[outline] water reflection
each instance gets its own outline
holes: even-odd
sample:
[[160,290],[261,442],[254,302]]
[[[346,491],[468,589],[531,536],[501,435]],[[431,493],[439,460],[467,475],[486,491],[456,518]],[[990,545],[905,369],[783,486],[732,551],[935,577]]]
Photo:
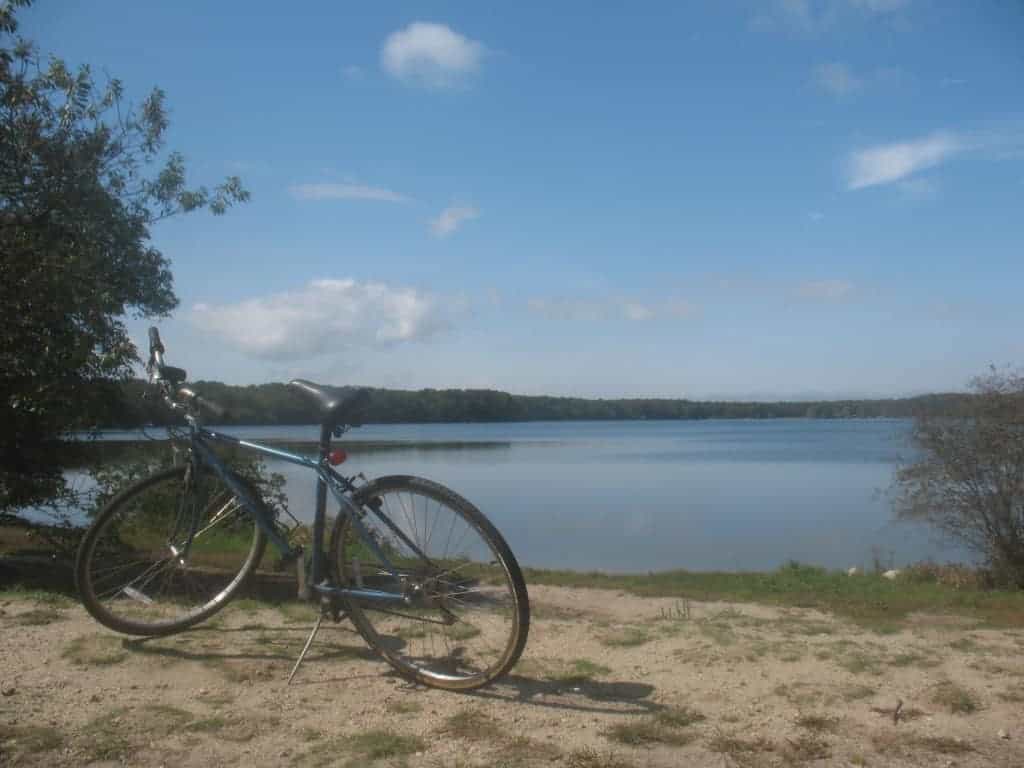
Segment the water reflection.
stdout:
[[[412,473],[439,481],[471,500],[495,521],[524,565],[619,571],[676,569],[772,569],[790,558],[831,567],[870,566],[875,555],[898,564],[929,557],[942,560],[960,555],[940,547],[923,528],[893,523],[886,494],[899,456],[906,453],[906,423],[897,421],[797,421],[745,422],[686,422],[376,426],[356,433],[361,440],[491,441],[488,449],[393,449],[385,451],[359,451],[356,441],[345,469],[371,476]],[[312,518],[315,480],[300,468],[274,461],[272,468],[286,476],[291,509],[301,520]],[[282,437],[264,430],[260,437]]]

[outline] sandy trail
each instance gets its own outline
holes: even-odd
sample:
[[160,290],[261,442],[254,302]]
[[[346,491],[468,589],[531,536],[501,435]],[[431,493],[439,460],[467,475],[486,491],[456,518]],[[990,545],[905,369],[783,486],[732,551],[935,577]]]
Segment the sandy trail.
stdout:
[[[560,766],[568,767],[826,765],[1024,766],[1024,631],[986,628],[965,620],[918,617],[897,634],[877,634],[813,611],[746,604],[703,603],[636,597],[616,592],[533,586],[534,621],[524,658],[508,678],[475,694],[454,694],[409,685],[373,656],[347,623],[325,628],[293,686],[284,681],[313,620],[305,605],[267,606],[243,600],[201,628],[175,637],[129,642],[97,625],[73,602],[0,592],[0,765],[263,766],[297,765]],[[901,700],[901,715],[895,723],[892,712]]]

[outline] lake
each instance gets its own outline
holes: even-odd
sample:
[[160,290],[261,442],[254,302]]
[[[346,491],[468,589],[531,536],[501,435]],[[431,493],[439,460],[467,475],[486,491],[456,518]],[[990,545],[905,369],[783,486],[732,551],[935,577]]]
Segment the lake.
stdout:
[[[962,553],[944,548],[921,526],[893,522],[887,492],[899,461],[911,453],[907,440],[910,422],[898,420],[711,420],[707,421],[547,422],[484,424],[370,425],[347,433],[341,444],[352,444],[353,452],[343,469],[368,475],[419,474],[447,485],[478,505],[500,528],[523,566],[630,572],[682,568],[693,570],[769,570],[792,559],[833,568],[871,567],[876,555],[887,567],[925,559],[962,559]],[[303,469],[274,460],[269,467],[285,475],[291,510],[301,519],[311,519],[315,480]],[[316,440],[315,426],[233,428],[227,431],[251,439]],[[396,441],[406,445],[388,450],[358,450],[359,442]],[[137,433],[109,433],[107,439],[137,437]]]

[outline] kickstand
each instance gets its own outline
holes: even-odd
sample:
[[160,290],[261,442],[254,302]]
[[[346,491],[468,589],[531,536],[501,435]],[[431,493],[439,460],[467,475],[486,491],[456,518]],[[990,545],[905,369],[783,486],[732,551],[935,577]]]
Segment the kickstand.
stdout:
[[324,615],[320,613],[306,642],[288,678],[287,684],[291,684],[314,639],[318,632]]

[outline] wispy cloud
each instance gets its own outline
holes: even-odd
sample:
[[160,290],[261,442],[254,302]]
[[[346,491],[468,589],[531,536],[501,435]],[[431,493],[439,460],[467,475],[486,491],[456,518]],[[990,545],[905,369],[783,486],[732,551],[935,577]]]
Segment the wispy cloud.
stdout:
[[391,202],[407,202],[410,198],[385,188],[353,183],[307,183],[288,186],[289,195],[298,200],[328,200],[332,199],[353,200],[365,200]]
[[381,63],[384,70],[395,77],[409,83],[432,88],[444,88],[458,85],[479,71],[485,50],[484,45],[456,32],[446,25],[428,22],[414,22],[388,36],[381,51]]
[[797,285],[794,293],[797,298],[811,300],[830,302],[839,301],[850,297],[855,290],[855,284],[849,281],[838,279],[827,279],[814,281],[803,281]]
[[681,319],[695,316],[700,310],[697,306],[683,299],[672,299],[665,301],[647,302],[624,298],[580,299],[568,298],[532,298],[527,303],[527,310],[553,320],[570,321],[596,321],[623,320],[631,322],[640,322],[658,319]]
[[847,176],[848,187],[853,190],[896,182],[922,170],[936,166],[966,147],[964,141],[954,134],[940,132],[909,141],[878,145],[852,153],[848,159]]
[[832,62],[817,66],[814,71],[814,81],[820,88],[837,97],[846,97],[861,89],[864,84],[862,79],[854,75],[846,65],[840,62]]
[[430,229],[435,236],[445,237],[455,232],[465,222],[479,218],[480,214],[476,207],[467,205],[456,205],[445,208],[436,219],[430,220]]
[[768,29],[781,27],[801,35],[817,35],[839,24],[853,12],[870,16],[888,14],[902,9],[910,5],[910,0],[771,0],[771,2],[760,5],[757,13],[751,21],[754,26]]
[[214,333],[256,358],[282,361],[306,359],[352,347],[380,346],[429,338],[449,325],[447,303],[413,288],[347,279],[321,279],[312,281],[301,289],[224,305],[197,304],[192,309],[190,321],[206,331]]

